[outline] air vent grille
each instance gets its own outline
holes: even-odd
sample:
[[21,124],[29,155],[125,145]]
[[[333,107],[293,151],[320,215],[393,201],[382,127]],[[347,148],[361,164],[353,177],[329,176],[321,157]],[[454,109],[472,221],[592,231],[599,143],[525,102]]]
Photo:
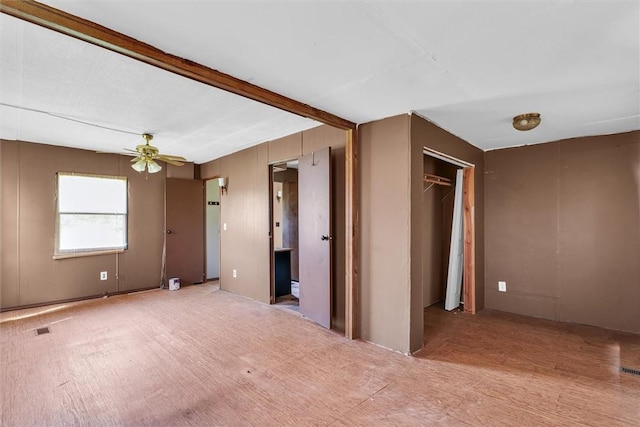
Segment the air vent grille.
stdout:
[[636,369],[628,368],[624,367],[620,367],[620,371],[626,373],[638,376],[640,376],[640,370]]
[[36,335],[41,335],[45,334],[50,333],[50,331],[48,327],[44,327],[36,329]]

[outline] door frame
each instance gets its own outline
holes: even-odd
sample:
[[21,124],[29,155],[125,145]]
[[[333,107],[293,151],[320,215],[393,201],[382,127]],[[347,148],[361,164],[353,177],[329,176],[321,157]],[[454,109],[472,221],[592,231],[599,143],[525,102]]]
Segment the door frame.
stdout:
[[472,314],[476,314],[476,304],[475,291],[476,286],[475,275],[476,271],[475,264],[475,165],[471,163],[446,154],[427,147],[423,147],[423,154],[441,160],[459,167],[463,169],[463,247],[463,263],[464,303],[464,312]]
[[270,264],[269,271],[269,300],[270,304],[275,304],[275,256],[274,249],[275,251],[274,240],[274,215],[273,211],[274,207],[273,201],[274,193],[273,195],[274,173],[274,165],[283,162],[276,162],[268,164],[269,186],[268,211],[269,225],[269,266]]
[[359,315],[358,311],[359,299],[359,261],[360,257],[359,238],[359,164],[358,160],[359,144],[357,128],[345,130],[345,239],[345,337],[349,339],[355,339],[359,337]]
[[[204,247],[204,255],[205,277],[205,281],[214,280],[219,280],[220,272],[221,244],[220,240],[221,240],[220,228],[221,224],[221,212],[219,215],[218,230],[219,234],[218,243],[219,247],[218,252],[218,278],[208,278],[208,271],[207,267],[208,263],[208,257],[207,232],[208,232],[207,227],[207,183],[216,180],[220,177],[216,176],[215,177],[207,178],[202,180],[204,183],[205,187],[203,203],[204,215],[204,228],[205,232]],[[219,185],[217,186],[218,192],[219,205],[221,210],[222,196]]]
[[[168,247],[169,243],[167,235],[172,233],[168,219],[168,207],[170,204],[168,198],[169,182],[192,182],[200,187],[203,201],[206,197],[205,180],[199,179],[178,178],[172,177],[166,177],[164,184],[164,236],[163,255],[161,279],[163,288],[168,286],[168,281],[171,275],[167,273],[169,253]],[[200,263],[202,267],[200,279],[192,282],[187,278],[180,277],[183,275],[178,275],[183,283],[188,284],[197,284],[206,282],[206,255],[205,257],[206,245],[205,216],[206,214],[204,206],[202,206],[202,224],[202,256]]]
[[300,157],[295,157],[286,159],[275,161],[268,164],[269,184],[269,197],[268,206],[269,228],[269,259],[270,264],[269,285],[270,287],[269,304],[275,304],[275,255],[274,234],[275,233],[274,226],[274,214],[273,212],[274,204],[273,200],[274,196],[274,169],[273,171],[275,165],[294,161],[298,161]]

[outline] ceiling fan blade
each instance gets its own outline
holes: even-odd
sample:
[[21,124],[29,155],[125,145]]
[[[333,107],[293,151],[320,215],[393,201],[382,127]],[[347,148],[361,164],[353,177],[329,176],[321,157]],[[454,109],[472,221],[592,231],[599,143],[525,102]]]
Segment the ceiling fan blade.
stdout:
[[142,171],[146,168],[149,173],[155,173],[160,171],[163,168],[154,161],[155,160],[163,161],[169,164],[177,166],[183,166],[186,159],[180,156],[160,154],[158,148],[150,145],[149,142],[154,136],[150,134],[142,134],[147,143],[136,146],[136,150],[125,148],[124,150],[130,153],[133,153],[137,156],[131,160],[133,168],[138,171]]
[[141,153],[137,152],[138,151],[123,149],[128,151],[123,153],[121,152],[115,152],[99,151],[95,151],[96,154],[112,154],[117,155],[132,156],[136,157],[141,155]]
[[160,155],[155,158],[155,160],[165,161],[163,162],[177,166],[183,166],[184,164],[183,162],[175,160],[171,158],[167,158],[167,157],[163,155]]
[[181,161],[185,162],[187,161],[184,157],[180,156],[164,154],[160,154],[159,156],[177,161]]

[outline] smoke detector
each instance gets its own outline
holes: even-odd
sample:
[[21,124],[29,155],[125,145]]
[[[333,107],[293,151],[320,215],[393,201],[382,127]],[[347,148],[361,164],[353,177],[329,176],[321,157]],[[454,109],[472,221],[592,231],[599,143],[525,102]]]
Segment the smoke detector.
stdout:
[[526,131],[531,130],[535,128],[540,124],[541,118],[539,113],[526,113],[513,117],[513,127],[517,130],[522,131]]

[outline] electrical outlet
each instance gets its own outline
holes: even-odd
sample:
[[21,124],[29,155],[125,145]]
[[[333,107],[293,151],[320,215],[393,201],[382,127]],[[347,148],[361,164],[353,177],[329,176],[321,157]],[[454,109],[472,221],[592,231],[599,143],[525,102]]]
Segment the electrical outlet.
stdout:
[[232,273],[233,278],[236,278],[237,276],[237,271],[238,270],[234,269],[233,268]]
[[100,273],[100,280],[103,281],[107,280],[108,276],[107,271],[103,271],[101,272]]
[[506,286],[506,282],[504,281],[498,281],[498,291],[501,292],[505,292],[507,291]]
[[227,228],[227,223],[223,223],[223,230],[225,230],[226,232]]

